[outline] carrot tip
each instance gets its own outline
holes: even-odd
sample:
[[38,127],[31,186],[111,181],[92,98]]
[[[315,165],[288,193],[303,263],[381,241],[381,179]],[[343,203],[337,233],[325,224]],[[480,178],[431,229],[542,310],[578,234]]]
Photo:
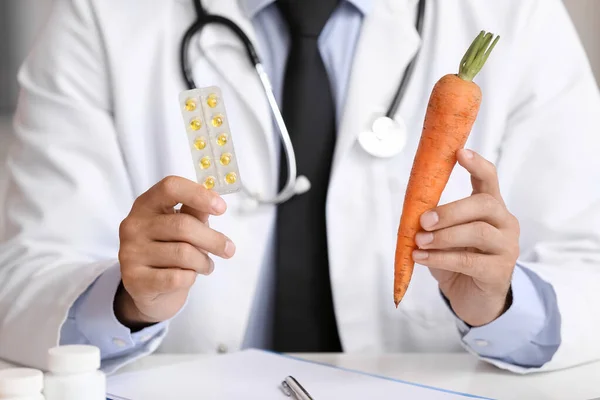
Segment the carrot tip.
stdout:
[[397,293],[395,293],[394,296],[394,302],[397,309],[401,301],[403,296]]

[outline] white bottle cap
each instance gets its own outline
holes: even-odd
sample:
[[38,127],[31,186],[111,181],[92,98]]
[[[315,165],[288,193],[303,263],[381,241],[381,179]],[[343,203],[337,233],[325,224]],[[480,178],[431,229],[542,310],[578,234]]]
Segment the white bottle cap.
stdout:
[[8,369],[0,370],[0,396],[26,396],[40,394],[43,388],[43,375],[42,371],[26,368],[12,368]]
[[59,374],[82,373],[95,371],[100,368],[101,360],[100,352],[98,348],[94,346],[84,345],[68,345],[66,346],[60,346],[49,349],[48,354],[48,368],[51,373]]

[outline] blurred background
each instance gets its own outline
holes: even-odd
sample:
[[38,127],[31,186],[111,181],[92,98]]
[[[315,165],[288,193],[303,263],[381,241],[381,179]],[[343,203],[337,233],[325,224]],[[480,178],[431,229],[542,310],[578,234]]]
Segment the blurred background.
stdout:
[[[10,127],[10,115],[13,111],[18,93],[18,89],[15,77],[19,67],[44,22],[52,0],[0,0],[0,161],[6,146],[2,144],[2,138]],[[590,58],[596,75],[597,81],[600,82],[600,0],[563,0],[568,9]]]

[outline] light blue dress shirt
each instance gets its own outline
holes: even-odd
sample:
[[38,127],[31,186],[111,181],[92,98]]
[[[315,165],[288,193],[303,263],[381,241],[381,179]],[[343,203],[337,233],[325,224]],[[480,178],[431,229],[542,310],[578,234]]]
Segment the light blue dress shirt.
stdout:
[[[471,328],[456,317],[456,323],[464,344],[479,355],[526,367],[538,367],[550,360],[560,344],[560,316],[553,288],[529,270],[517,265],[512,280],[513,303],[507,312],[491,323],[483,327]],[[113,299],[120,282],[119,266],[115,265],[96,280],[72,307],[61,333],[61,344],[83,343],[96,345],[100,348],[104,367],[112,363],[118,363],[150,352],[156,344],[156,340],[165,334],[168,321],[156,324],[133,334],[115,318],[113,307]],[[346,97],[346,91],[356,44],[358,40],[363,19],[371,10],[372,0],[343,0],[326,25],[319,38],[320,51],[329,75],[339,118]],[[253,23],[257,36],[257,46],[267,72],[271,78],[276,98],[280,100],[286,59],[289,46],[287,28],[272,0],[239,0],[243,11]],[[261,287],[254,302],[251,320],[244,343],[244,347],[269,348],[272,304],[272,268],[265,268],[265,272],[259,283]]]

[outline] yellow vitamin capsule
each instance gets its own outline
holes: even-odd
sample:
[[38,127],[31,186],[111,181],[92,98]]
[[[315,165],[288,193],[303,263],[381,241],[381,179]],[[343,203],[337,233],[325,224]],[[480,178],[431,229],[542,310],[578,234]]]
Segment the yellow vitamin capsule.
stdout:
[[221,155],[220,159],[220,163],[225,166],[230,164],[232,157],[233,156],[229,153],[225,153]]
[[199,119],[195,118],[190,122],[190,126],[192,130],[196,131],[201,129],[202,125],[201,121]]
[[218,103],[218,99],[216,94],[210,94],[207,98],[207,103],[210,108],[214,108],[216,107]]
[[203,186],[207,189],[213,189],[215,185],[215,181],[214,177],[210,176],[206,178],[203,184]]
[[189,112],[194,111],[196,108],[196,103],[194,99],[187,99],[185,105],[185,109]]
[[224,122],[224,117],[220,114],[216,114],[212,119],[212,125],[217,128],[222,126]]
[[237,180],[237,176],[235,172],[231,172],[226,175],[225,180],[228,184],[234,184]]
[[197,137],[194,142],[194,146],[197,150],[201,150],[205,149],[206,145],[206,140],[202,137]]
[[218,136],[217,141],[218,145],[223,146],[225,146],[226,145],[228,141],[228,137],[227,134],[223,133],[222,134]]
[[208,157],[204,157],[200,160],[199,164],[202,169],[206,169],[210,168],[211,164],[210,160]]

